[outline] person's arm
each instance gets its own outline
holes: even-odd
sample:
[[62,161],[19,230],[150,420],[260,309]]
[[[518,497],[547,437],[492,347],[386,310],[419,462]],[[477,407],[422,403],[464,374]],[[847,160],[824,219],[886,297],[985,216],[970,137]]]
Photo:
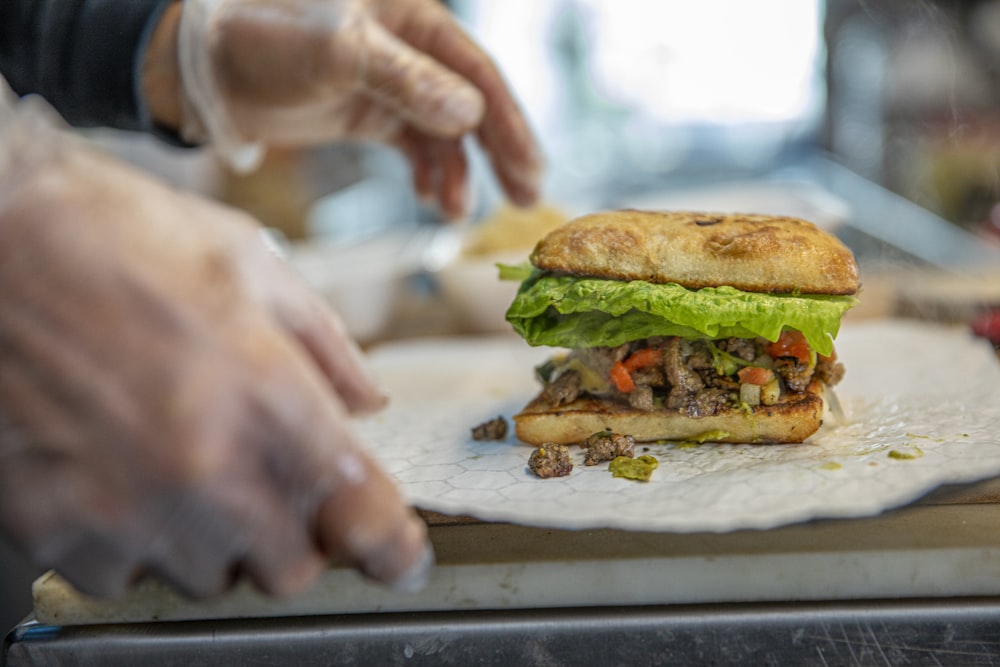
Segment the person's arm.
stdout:
[[160,131],[150,114],[142,90],[143,55],[156,27],[172,0],[4,0],[0,5],[0,72],[18,95],[37,94],[44,98],[72,125],[79,127],[105,127],[159,133],[169,139],[171,134]]

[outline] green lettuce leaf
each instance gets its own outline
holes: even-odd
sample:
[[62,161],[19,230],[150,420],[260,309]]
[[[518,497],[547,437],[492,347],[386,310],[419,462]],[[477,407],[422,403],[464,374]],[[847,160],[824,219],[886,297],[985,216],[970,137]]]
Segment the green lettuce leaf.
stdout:
[[799,330],[818,353],[826,355],[831,353],[842,315],[858,302],[854,297],[794,294],[768,294],[744,292],[731,287],[723,287],[689,290],[677,284],[654,284],[643,281],[628,282],[536,273],[523,283],[506,316],[515,330],[531,344],[571,348],[619,345],[629,341],[656,336],[678,336],[689,338],[763,337],[775,341],[785,328]]
[[529,279],[535,271],[535,269],[528,260],[518,264],[496,263],[495,266],[497,267],[499,280],[504,281],[515,281],[520,282]]

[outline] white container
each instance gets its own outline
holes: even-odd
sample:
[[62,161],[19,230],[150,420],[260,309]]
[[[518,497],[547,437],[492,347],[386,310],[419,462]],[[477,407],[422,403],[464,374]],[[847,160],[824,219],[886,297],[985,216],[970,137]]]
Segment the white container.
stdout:
[[391,320],[396,302],[401,295],[407,278],[419,269],[419,256],[412,251],[412,233],[389,233],[351,244],[316,241],[301,242],[290,244],[287,255],[288,262],[309,286],[321,294],[343,319],[349,332],[359,341],[366,342],[384,335]]

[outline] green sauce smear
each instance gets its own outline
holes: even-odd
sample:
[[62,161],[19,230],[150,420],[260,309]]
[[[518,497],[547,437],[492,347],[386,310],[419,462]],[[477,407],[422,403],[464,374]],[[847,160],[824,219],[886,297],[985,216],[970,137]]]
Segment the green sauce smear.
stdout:
[[923,451],[921,449],[914,447],[912,452],[904,452],[893,449],[888,452],[888,457],[897,460],[912,460],[920,458],[924,455]]
[[623,478],[641,481],[649,481],[653,472],[658,466],[658,460],[654,457],[650,455],[643,455],[636,458],[631,458],[623,456],[616,457],[609,465],[609,469],[615,478]]

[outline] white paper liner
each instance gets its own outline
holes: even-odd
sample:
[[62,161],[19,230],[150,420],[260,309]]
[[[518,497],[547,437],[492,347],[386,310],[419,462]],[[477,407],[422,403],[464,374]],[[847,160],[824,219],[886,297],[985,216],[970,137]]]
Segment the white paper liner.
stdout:
[[648,452],[660,461],[650,483],[613,478],[606,464],[585,468],[581,448],[572,447],[575,467],[568,477],[541,480],[528,473],[526,465],[531,448],[509,435],[504,442],[476,442],[470,436],[471,427],[500,414],[509,419],[538,391],[532,367],[553,352],[548,348],[531,348],[514,337],[423,340],[390,345],[374,350],[371,363],[393,398],[388,410],[359,424],[359,430],[385,468],[394,475],[409,502],[424,509],[529,525],[575,529],[606,527],[652,531],[690,532],[766,528],[822,517],[863,517],[912,501],[943,484],[976,481],[1000,475],[1000,366],[989,345],[961,329],[900,320],[844,326],[836,347],[848,373],[837,391],[849,423],[834,425],[829,417],[818,433],[801,445],[637,445],[637,455]]

